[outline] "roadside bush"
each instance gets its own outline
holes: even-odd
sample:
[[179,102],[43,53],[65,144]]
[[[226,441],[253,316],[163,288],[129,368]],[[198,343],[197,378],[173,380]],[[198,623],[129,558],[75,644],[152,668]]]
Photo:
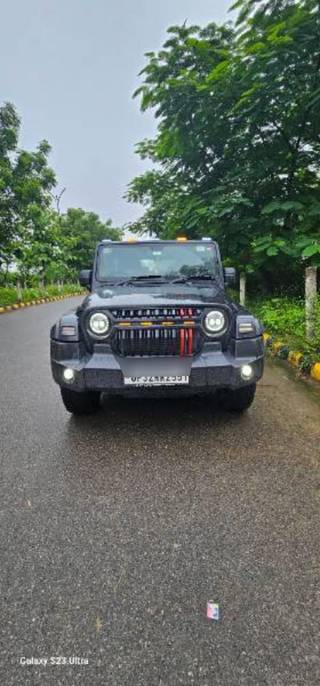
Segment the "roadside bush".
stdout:
[[[49,285],[43,288],[37,287],[23,289],[21,292],[21,301],[25,303],[35,300],[64,295],[70,295],[79,293],[80,286],[76,284],[67,284],[63,286],[55,285]],[[19,302],[18,291],[16,288],[4,288],[0,287],[0,307],[13,305]]]
[[0,306],[9,306],[15,304],[17,301],[17,293],[16,289],[12,288],[0,288]]
[[266,300],[256,301],[250,304],[250,308],[258,317],[262,322],[268,332],[280,338],[286,343],[290,344],[290,348],[312,353],[320,351],[320,296],[317,301],[316,333],[314,341],[310,342],[306,340],[305,333],[305,312],[304,301],[301,299],[277,298],[273,298]]

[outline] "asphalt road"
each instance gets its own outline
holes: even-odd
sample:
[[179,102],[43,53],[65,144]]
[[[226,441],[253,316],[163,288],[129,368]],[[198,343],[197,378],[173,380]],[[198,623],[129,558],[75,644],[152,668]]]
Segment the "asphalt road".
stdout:
[[[268,365],[254,405],[244,417],[223,414],[204,400],[140,401],[107,401],[98,416],[74,419],[66,413],[50,374],[48,347],[49,325],[80,299],[71,299],[0,316],[1,460],[0,510],[1,514],[1,686],[79,684],[86,686],[190,686],[311,686],[320,684],[319,619],[320,401],[317,391],[291,379],[283,367]],[[210,599],[220,604],[220,621],[206,620],[206,604]],[[89,664],[50,664],[50,657],[81,658]],[[47,665],[21,665],[21,658],[48,659]]]

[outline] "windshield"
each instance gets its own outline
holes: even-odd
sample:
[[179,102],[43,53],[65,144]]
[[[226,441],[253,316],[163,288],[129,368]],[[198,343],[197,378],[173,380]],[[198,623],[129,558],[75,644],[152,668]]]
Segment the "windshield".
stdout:
[[215,244],[202,242],[196,243],[162,243],[154,243],[112,244],[101,247],[98,254],[97,271],[97,278],[101,281],[109,280],[126,279],[137,277],[142,279],[154,276],[169,279],[208,276],[214,278],[219,275],[219,266]]

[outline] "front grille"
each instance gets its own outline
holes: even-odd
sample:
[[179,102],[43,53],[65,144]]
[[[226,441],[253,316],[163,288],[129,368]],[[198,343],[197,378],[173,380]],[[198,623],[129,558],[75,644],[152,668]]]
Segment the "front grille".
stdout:
[[180,328],[175,328],[161,329],[159,328],[146,330],[136,329],[131,330],[115,331],[113,336],[112,347],[115,353],[124,356],[190,356],[200,352],[202,343],[202,335],[199,328]]
[[178,306],[174,307],[145,308],[133,309],[124,308],[111,311],[114,321],[114,329],[111,342],[112,348],[115,353],[122,356],[191,356],[197,354],[201,349],[203,336],[200,325],[202,309],[194,307],[184,307]]

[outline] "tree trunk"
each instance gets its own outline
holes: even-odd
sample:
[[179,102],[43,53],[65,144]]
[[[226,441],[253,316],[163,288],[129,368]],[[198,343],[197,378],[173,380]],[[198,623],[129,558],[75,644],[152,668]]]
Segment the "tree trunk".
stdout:
[[8,277],[9,269],[9,264],[7,261],[5,264],[4,281],[4,286],[7,286]]
[[240,275],[240,305],[245,306],[246,302],[246,274],[245,272],[241,272]]
[[306,336],[308,340],[312,340],[315,335],[316,313],[317,284],[317,267],[310,266],[305,269],[305,305],[306,327]]
[[17,298],[18,302],[21,302],[22,300],[22,294],[21,283],[19,279],[17,282]]

